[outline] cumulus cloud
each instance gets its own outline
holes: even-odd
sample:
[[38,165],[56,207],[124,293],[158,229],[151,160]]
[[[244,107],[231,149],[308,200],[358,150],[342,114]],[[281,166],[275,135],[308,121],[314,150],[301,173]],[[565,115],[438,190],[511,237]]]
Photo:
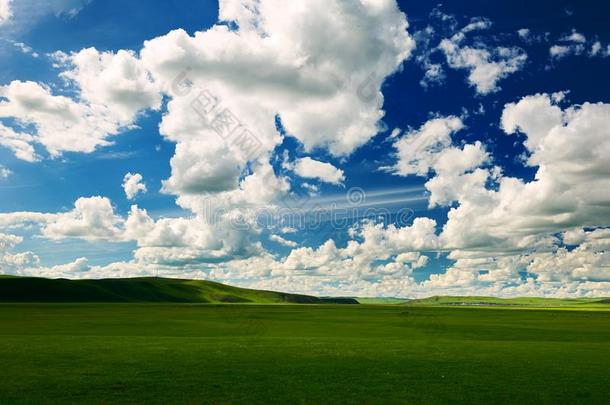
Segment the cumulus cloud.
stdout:
[[433,118],[425,123],[417,130],[412,131],[394,143],[397,153],[398,160],[395,166],[387,169],[397,175],[404,176],[414,175],[428,177],[430,172],[436,173],[434,177],[425,183],[425,187],[429,192],[429,204],[431,208],[439,205],[449,205],[455,201],[459,201],[462,196],[485,184],[490,174],[479,167],[489,161],[490,157],[482,143],[478,140],[473,144],[467,144],[460,148],[452,146],[452,135],[463,129],[464,125],[460,118],[454,116]]
[[288,240],[278,235],[270,235],[269,238],[272,241],[284,246],[294,248],[299,245],[295,241]]
[[560,40],[565,42],[580,43],[585,43],[586,41],[586,37],[581,33],[580,33],[574,29],[573,28],[571,34],[567,34],[563,36]]
[[[150,232],[149,237],[139,236],[136,257],[140,260],[159,263],[180,262],[215,259],[231,254],[243,255],[258,251],[258,230],[249,210],[258,206],[272,206],[289,191],[289,182],[275,173],[268,162],[271,152],[282,139],[275,126],[279,118],[287,132],[301,141],[307,151],[321,146],[336,155],[347,155],[373,137],[379,131],[379,121],[383,116],[381,86],[385,78],[397,70],[413,49],[414,43],[407,31],[407,20],[394,1],[312,2],[306,7],[294,7],[277,0],[266,0],[248,8],[249,2],[221,1],[220,20],[237,22],[235,30],[220,24],[192,36],[180,29],[146,42],[139,55],[131,52],[106,53],[88,49],[69,55],[57,54],[58,63],[67,69],[62,75],[78,87],[83,104],[105,106],[113,117],[125,125],[141,109],[158,108],[159,92],[168,96],[167,110],[160,125],[160,134],[177,145],[171,162],[171,176],[163,182],[163,191],[176,195],[178,205],[195,213],[193,218],[152,221],[139,214],[132,213]],[[296,166],[302,175],[336,184],[344,181],[344,174],[332,165],[306,159]],[[257,144],[256,155],[244,148],[243,135]],[[247,231],[228,224],[237,220],[252,224]],[[163,243],[159,235],[177,235],[173,243]],[[206,218],[206,206],[218,214],[212,222]],[[132,235],[139,232],[127,226]]]
[[[392,225],[384,226],[380,224],[366,223],[359,229],[354,232],[354,236],[362,241],[351,240],[345,248],[337,248],[332,238],[316,249],[307,247],[295,249],[288,255],[284,261],[274,265],[273,270],[274,275],[303,271],[313,274],[322,275],[335,275],[356,278],[374,278],[380,276],[388,276],[403,277],[410,274],[411,270],[423,266],[427,260],[422,258],[421,252],[438,249],[438,239],[435,233],[436,222],[427,218],[417,218],[411,226],[399,228]],[[377,263],[380,261],[387,261],[382,265]]]
[[147,189],[146,185],[142,182],[143,178],[141,174],[137,173],[133,174],[131,173],[127,173],[124,178],[123,184],[123,188],[126,195],[127,199],[132,200],[136,197],[138,193],[146,193]]
[[39,262],[39,258],[33,252],[11,253],[11,252],[15,247],[23,242],[23,237],[9,234],[0,233],[0,270],[5,273],[14,273],[23,268],[31,266],[36,266]]
[[148,109],[159,109],[161,105],[161,94],[147,71],[143,67],[132,51],[102,52],[89,48],[70,55],[59,52],[52,56],[64,70],[60,75],[76,86],[80,93],[78,100],[63,96],[54,95],[49,87],[43,84],[29,81],[14,81],[0,88],[0,96],[4,97],[0,105],[0,118],[12,118],[19,124],[11,127],[0,124],[0,144],[13,150],[18,158],[29,161],[39,160],[40,156],[34,153],[33,144],[42,144],[53,158],[65,152],[89,153],[101,147],[110,145],[109,137],[117,134],[133,125],[141,111]]
[[36,224],[41,226],[41,233],[44,237],[54,240],[70,238],[79,238],[87,240],[120,240],[122,232],[121,227],[123,221],[115,212],[109,199],[102,197],[92,197],[88,198],[79,198],[74,204],[74,209],[64,213],[13,212],[0,214],[0,228],[12,228],[19,227],[29,224]]
[[116,120],[124,125],[131,123],[138,112],[147,109],[159,109],[161,105],[161,95],[156,85],[133,51],[120,50],[116,53],[108,52],[100,52],[93,48],[89,48],[67,55],[61,53],[54,56],[69,68],[60,75],[74,82],[80,91],[81,98],[92,105],[106,107],[107,113],[112,115]]
[[[378,131],[377,124],[382,115],[380,85],[387,76],[394,72],[409,55],[415,44],[406,31],[408,23],[393,1],[312,2],[306,7],[294,7],[277,0],[259,1],[256,7],[247,7],[240,2],[224,1],[220,3],[220,19],[237,21],[239,30],[229,30],[226,25],[219,25],[191,37],[181,29],[147,42],[141,53],[143,61],[167,93],[176,96],[175,79],[185,72],[195,87],[201,82],[226,104],[239,120],[265,141],[274,137],[274,119],[279,114],[287,131],[302,141],[307,149],[322,146],[339,155],[347,154],[370,139]],[[175,117],[171,110],[164,124],[171,127]]]
[[492,48],[488,48],[480,46],[474,46],[462,45],[465,36],[462,31],[451,38],[442,40],[439,47],[445,54],[449,66],[455,69],[465,69],[469,71],[468,80],[469,84],[475,88],[478,94],[485,95],[499,90],[498,82],[512,74],[522,69],[527,59],[527,54],[519,48],[500,47]]
[[[501,128],[509,135],[519,132],[525,135],[524,144],[528,152],[526,164],[538,169],[534,180],[527,182],[515,177],[504,176],[500,167],[485,167],[490,158],[480,141],[458,148],[451,145],[451,135],[462,126],[445,118],[435,118],[409,136],[420,140],[421,148],[406,148],[408,136],[396,142],[404,142],[402,166],[398,165],[404,175],[427,175],[430,170],[435,175],[425,183],[431,206],[441,205],[452,206],[439,237],[439,244],[454,262],[446,273],[432,276],[421,288],[466,291],[484,288],[506,295],[511,290],[506,284],[523,285],[522,289],[515,288],[513,292],[525,294],[588,295],[607,290],[609,280],[607,251],[610,246],[608,227],[610,196],[607,192],[610,167],[605,157],[610,147],[607,127],[604,123],[610,115],[610,105],[602,103],[587,103],[566,108],[559,105],[563,100],[562,93],[527,96],[515,103],[506,104],[502,115]],[[524,270],[538,277],[525,287],[521,275]],[[582,290],[578,283],[595,281]],[[576,246],[576,250],[564,248],[562,244]],[[561,282],[561,287],[546,284]]]
[[[116,215],[109,200],[99,197],[78,200],[71,212],[55,214],[18,213],[0,218],[6,223],[39,222],[43,236],[53,239],[76,237],[92,240],[137,240],[136,260],[153,263],[184,263],[260,252],[259,230],[249,209],[277,204],[280,197],[289,193],[289,182],[276,174],[268,162],[272,150],[283,140],[275,125],[279,118],[287,132],[301,141],[306,149],[327,148],[333,155],[347,155],[377,134],[383,115],[381,85],[409,56],[415,44],[407,32],[408,22],[394,1],[315,1],[301,8],[275,0],[263,0],[252,7],[249,1],[220,1],[220,19],[237,23],[232,30],[225,22],[191,36],[181,29],[147,41],[141,51],[104,52],[91,48],[68,54],[57,52],[53,56],[63,78],[78,91],[76,98],[54,95],[51,89],[39,83],[16,81],[0,88],[3,99],[0,117],[16,119],[18,125],[2,128],[1,144],[9,147],[22,159],[33,161],[42,158],[33,147],[39,143],[54,157],[66,151],[87,153],[111,143],[110,137],[133,125],[142,111],[161,108],[162,94],[169,98],[159,132],[177,147],[171,162],[171,176],[163,182],[163,191],[177,196],[177,204],[193,212],[194,217],[153,220],[136,206],[126,220]],[[329,164],[306,158],[295,167],[302,175],[336,184],[344,182],[343,172]],[[234,128],[260,145],[255,156],[244,149],[243,140],[231,138]],[[136,175],[125,179],[126,195],[131,198],[143,187]],[[249,224],[247,231],[230,224],[234,222]],[[207,207],[212,205],[216,214],[210,222]]]
[[91,269],[86,258],[79,258],[73,262],[65,264],[52,267],[48,270],[48,273],[54,273],[58,276],[61,276],[63,274],[74,274],[91,271]]
[[79,198],[75,203],[74,209],[66,213],[55,214],[42,228],[42,234],[50,239],[79,238],[90,240],[116,240],[120,232],[118,226],[122,220],[116,215],[109,199],[101,197],[92,197],[90,198]]
[[344,183],[345,177],[343,170],[337,168],[329,163],[321,162],[310,158],[310,157],[306,157],[297,160],[294,165],[294,170],[297,175],[304,178],[308,178],[317,179],[324,182],[336,185],[340,185]]
[[18,236],[0,233],[0,250],[3,251],[11,249],[23,241],[23,238]]
[[[224,0],[220,2],[220,24],[192,34],[179,29],[146,42],[140,51],[106,52],[91,48],[68,54],[54,53],[56,67],[76,95],[69,98],[41,83],[16,81],[0,87],[0,142],[20,159],[32,162],[43,159],[45,148],[54,158],[67,151],[89,153],[112,142],[112,137],[133,126],[144,111],[165,108],[159,129],[163,138],[177,145],[162,191],[175,196],[178,206],[190,212],[188,216],[158,219],[134,204],[126,215],[118,215],[108,197],[79,198],[70,211],[55,213],[20,212],[0,214],[0,228],[5,232],[34,223],[41,237],[55,241],[76,238],[92,241],[130,242],[136,245],[132,261],[94,267],[84,258],[55,267],[38,267],[40,261],[32,252],[15,252],[23,237],[0,233],[0,268],[16,274],[81,277],[133,276],[162,271],[163,275],[212,278],[252,287],[334,295],[338,294],[418,296],[451,292],[499,295],[603,295],[610,294],[608,222],[610,206],[608,152],[609,105],[588,103],[562,109],[562,95],[537,94],[504,106],[500,127],[509,135],[522,133],[526,150],[525,163],[537,171],[531,182],[502,174],[481,141],[456,145],[452,137],[466,126],[458,116],[435,116],[418,128],[392,132],[397,162],[386,170],[398,175],[425,177],[430,207],[445,206],[449,213],[444,226],[429,218],[416,218],[410,226],[385,225],[371,221],[357,222],[342,243],[329,239],[314,247],[277,235],[283,224],[267,230],[256,216],[262,207],[273,213],[294,193],[286,176],[276,172],[270,162],[286,135],[298,139],[305,153],[323,148],[335,157],[346,157],[378,133],[384,115],[382,85],[409,57],[414,48],[406,17],[391,0],[310,1],[305,8],[279,0]],[[443,39],[431,27],[416,37],[425,48],[432,48],[443,60],[433,62],[428,52],[418,59],[426,71],[425,84],[444,80],[443,66],[468,71],[468,81],[480,95],[496,92],[502,79],[522,69],[528,56],[521,49],[505,47],[475,37],[475,31],[489,29],[491,21],[476,18],[459,31],[454,17],[438,13],[437,17],[451,25],[451,33]],[[334,165],[305,157],[283,167],[301,177],[337,185],[345,183],[345,173]],[[416,282],[412,271],[426,266],[430,254],[446,254],[452,264],[444,274],[434,275],[424,282]],[[590,43],[575,31],[556,42],[570,51],[603,55],[602,43]],[[147,190],[141,175],[128,173],[123,184],[128,200]],[[291,249],[285,257],[265,251],[260,241],[267,235],[269,241]],[[518,34],[528,42],[534,35],[521,29]],[[302,183],[313,192],[319,184]]]
[[[475,88],[477,94],[484,95],[499,91],[500,87],[498,83],[512,74],[522,69],[527,59],[527,53],[519,47],[495,46],[490,43],[499,41],[491,35],[484,39],[475,36],[477,31],[487,30],[492,26],[492,22],[485,18],[478,17],[472,18],[468,24],[458,30],[458,23],[456,17],[442,12],[439,8],[435,8],[429,17],[439,20],[441,26],[435,27],[429,26],[414,34],[418,44],[416,60],[421,65],[425,72],[424,78],[419,83],[424,87],[442,83],[445,79],[444,65],[433,56],[440,52],[444,57],[445,61],[449,68],[468,71],[468,83]],[[525,39],[529,39],[529,30],[519,30],[519,35]]]
[[609,217],[608,204],[610,197],[606,190],[610,189],[609,177],[610,169],[606,155],[610,147],[607,127],[604,123],[610,114],[610,105],[602,103],[593,104],[589,103],[562,109],[546,93],[525,97],[518,102],[506,105],[502,117],[502,126],[507,134],[518,132],[526,134],[525,145],[530,154],[526,164],[538,168],[534,181],[527,182],[511,177],[499,177],[495,190],[488,189],[482,181],[459,198],[459,206],[450,210],[448,221],[444,228],[442,235],[447,245],[462,248],[513,250],[523,251],[534,248],[550,248],[556,241],[553,234],[577,227],[597,227],[610,225],[603,220]]
[[25,161],[32,162],[38,161],[40,158],[36,152],[32,144],[34,141],[34,136],[24,133],[17,132],[10,128],[5,126],[0,122],[0,145],[11,150],[15,155],[18,158]]
[[175,153],[170,162],[172,170],[171,177],[163,182],[163,191],[170,193],[181,195],[198,194],[234,190],[238,185],[238,179],[243,169],[243,162],[237,158],[230,148],[220,142],[195,141],[181,142],[176,146]]
[[581,33],[572,28],[571,34],[566,34],[558,38],[556,43],[549,48],[549,55],[552,60],[557,61],[565,58],[569,56],[576,56],[585,55],[589,57],[606,57],[610,56],[610,45],[608,45],[606,49],[599,40],[589,40]]
[[439,157],[440,152],[451,145],[452,140],[451,135],[462,129],[465,126],[460,118],[453,116],[447,117],[439,117],[431,119],[421,126],[418,130],[414,130],[406,134],[394,143],[394,147],[396,148],[398,161],[392,170],[395,174],[403,176],[412,175],[426,176]]
[[580,44],[572,44],[568,45],[555,45],[551,46],[549,50],[549,54],[551,58],[556,60],[561,59],[569,55],[578,55],[582,54],[585,50],[584,45]]
[[32,126],[36,128],[33,133],[13,128],[8,129],[4,126],[0,129],[1,143],[20,153],[16,156],[32,160],[33,156],[22,143],[30,145],[34,142],[42,144],[52,156],[58,156],[65,151],[90,153],[100,146],[110,145],[107,137],[118,133],[121,127],[121,123],[108,117],[104,108],[100,106],[93,106],[76,102],[70,98],[52,95],[50,88],[38,83],[30,82],[13,81],[8,85],[0,87],[0,94],[5,100],[0,103],[0,118],[14,118],[23,126]]

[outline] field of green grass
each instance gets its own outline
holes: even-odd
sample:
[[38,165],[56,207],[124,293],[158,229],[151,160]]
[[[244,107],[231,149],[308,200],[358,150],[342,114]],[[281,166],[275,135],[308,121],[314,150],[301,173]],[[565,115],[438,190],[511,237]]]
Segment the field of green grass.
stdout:
[[9,304],[0,304],[0,403],[312,403],[465,403],[536,403],[607,403],[610,396],[610,311],[591,311],[407,306],[401,305],[247,305],[101,303]]

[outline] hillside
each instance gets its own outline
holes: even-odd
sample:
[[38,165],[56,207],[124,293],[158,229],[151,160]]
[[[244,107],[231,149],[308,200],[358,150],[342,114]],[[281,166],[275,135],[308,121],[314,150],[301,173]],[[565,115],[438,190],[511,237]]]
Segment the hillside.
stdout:
[[341,304],[359,304],[356,300],[348,298],[321,298],[310,296],[240,288],[209,281],[156,278],[142,278],[87,280],[52,279],[2,276],[0,280],[0,302],[140,302],[209,303],[258,303],[262,304],[283,303],[314,304],[334,303]]
[[428,298],[409,300],[406,305],[421,306],[509,306],[550,308],[565,307],[575,307],[606,306],[610,303],[610,299],[598,298],[586,298],[570,299],[529,297],[509,298],[483,297],[472,296],[436,296]]
[[356,299],[360,304],[375,305],[391,305],[404,304],[410,301],[404,298],[382,297],[357,297]]

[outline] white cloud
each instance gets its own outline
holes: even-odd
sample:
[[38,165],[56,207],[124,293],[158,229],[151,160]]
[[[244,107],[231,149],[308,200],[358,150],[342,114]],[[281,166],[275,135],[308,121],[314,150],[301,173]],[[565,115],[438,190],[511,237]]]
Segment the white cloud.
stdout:
[[50,214],[31,212],[13,212],[9,213],[0,213],[0,229],[5,229],[23,227],[27,225],[34,224],[40,224],[45,223],[53,218],[54,218],[55,214]]
[[[142,60],[166,92],[176,97],[175,79],[189,66],[188,77],[195,87],[205,87],[221,99],[240,121],[258,135],[265,146],[275,144],[275,116],[279,114],[287,131],[302,141],[307,149],[326,147],[336,155],[348,154],[376,134],[378,121],[383,116],[380,86],[384,79],[398,68],[414,47],[413,41],[406,32],[407,22],[394,1],[316,1],[308,3],[308,7],[293,7],[282,1],[262,0],[254,7],[243,7],[240,2],[220,2],[220,18],[239,21],[239,29],[233,32],[221,24],[191,37],[181,29],[146,42],[142,53]],[[184,125],[173,122],[181,116],[181,111],[170,112],[164,119],[164,125],[180,130]],[[183,135],[176,131],[170,136],[183,138],[194,133],[185,129]],[[184,114],[194,117],[190,107]]]
[[104,106],[109,114],[123,125],[130,125],[139,111],[147,109],[159,109],[161,105],[161,93],[147,71],[143,67],[134,52],[121,50],[116,53],[108,52],[100,52],[93,48],[88,48],[69,55],[56,55],[69,69],[60,74],[65,78],[74,82],[80,90],[82,99],[94,106]]
[[299,245],[294,241],[288,240],[278,235],[270,235],[269,238],[270,240],[287,247],[295,248],[295,247]]
[[91,197],[89,198],[79,198],[75,203],[75,208],[69,212],[63,213],[53,214],[44,218],[44,224],[41,231],[42,235],[50,239],[57,240],[68,238],[79,238],[87,240],[119,240],[121,233],[120,226],[123,220],[116,215],[110,201],[106,198],[100,197]]
[[0,0],[0,25],[4,24],[2,33],[4,37],[10,37],[15,38],[21,36],[36,26],[43,18],[51,16],[66,18],[71,18],[77,15],[85,5],[93,0]]
[[0,145],[13,151],[13,152],[17,158],[30,162],[34,162],[40,159],[32,145],[34,138],[33,136],[25,133],[19,133],[8,127],[7,127],[0,123]]
[[0,25],[4,24],[5,23],[10,19],[12,15],[11,4],[12,0],[0,0]]
[[[109,199],[101,197],[79,198],[71,211],[56,213],[23,212],[0,214],[0,227],[7,230],[36,223],[41,236],[59,242],[73,237],[89,241],[136,242],[133,261],[93,267],[85,258],[63,265],[40,269],[39,260],[32,252],[12,253],[23,238],[0,233],[0,268],[16,273],[68,277],[138,276],[160,271],[164,275],[214,278],[255,287],[335,295],[426,295],[451,292],[498,295],[604,295],[610,293],[608,250],[610,246],[606,218],[610,218],[608,121],[610,113],[608,104],[585,104],[564,109],[558,107],[563,95],[534,95],[505,106],[501,122],[505,133],[524,133],[528,165],[538,169],[532,182],[503,175],[500,167],[490,167],[491,158],[481,141],[457,146],[451,137],[465,127],[460,117],[436,117],[403,135],[396,129],[392,135],[398,162],[387,170],[402,176],[431,176],[425,184],[431,206],[449,206],[448,220],[439,235],[436,220],[417,217],[411,226],[386,226],[365,221],[350,231],[347,243],[341,246],[332,239],[312,248],[272,233],[267,239],[293,249],[285,258],[265,251],[260,241],[269,232],[256,219],[262,206],[273,213],[291,193],[289,180],[276,173],[269,162],[283,137],[276,128],[276,121],[303,144],[305,152],[324,147],[334,156],[345,157],[376,135],[384,113],[381,85],[408,58],[414,46],[405,17],[392,0],[311,1],[304,8],[278,0],[223,0],[219,6],[221,19],[237,22],[237,29],[223,24],[190,35],[180,29],[146,42],[140,53],[132,51],[104,52],[92,48],[69,54],[54,54],[62,75],[77,92],[76,98],[65,97],[39,83],[16,81],[0,88],[1,104],[0,145],[10,148],[21,160],[40,161],[43,147],[54,157],[66,151],[89,152],[111,143],[113,136],[134,125],[142,111],[162,108],[162,97],[168,101],[159,132],[176,146],[169,178],[163,182],[163,192],[174,194],[178,205],[191,213],[179,218],[154,218],[135,204],[124,218],[116,213]],[[489,20],[476,19],[436,47],[451,68],[468,70],[468,81],[480,95],[497,91],[499,81],[522,68],[527,57],[522,50],[467,42],[473,31],[490,28]],[[299,175],[336,185],[346,182],[342,169],[305,157],[283,167]],[[429,253],[446,252],[454,263],[444,275],[434,275],[423,284],[414,281],[413,270],[426,265]],[[253,156],[230,134],[218,126],[217,114],[235,119],[260,145]],[[444,80],[443,65],[425,57],[420,61],[426,70],[425,83]],[[139,173],[124,178],[125,195],[131,199],[146,188]],[[574,33],[558,44],[575,53],[588,42]],[[591,54],[603,54],[602,45],[592,45]],[[303,183],[303,187],[317,193],[318,184]],[[519,30],[521,38],[533,38],[531,33]],[[441,20],[452,22],[452,17],[438,13]],[[523,270],[533,277],[523,283]],[[206,109],[217,103],[216,114]]]
[[573,29],[571,33],[564,35],[557,40],[558,42],[549,48],[549,54],[552,60],[559,60],[569,56],[575,56],[586,55],[589,57],[607,57],[610,53],[605,50],[600,41],[588,41],[584,35]]
[[426,176],[437,160],[441,151],[451,145],[451,135],[464,127],[462,120],[454,116],[432,118],[428,121],[417,130],[410,131],[394,143],[397,153],[398,161],[395,166],[391,169],[395,174],[403,176],[412,175]]
[[581,44],[586,42],[586,37],[582,34],[573,29],[571,33],[572,34],[567,34],[563,36],[560,40],[566,42],[581,43]]
[[451,209],[442,236],[447,246],[462,249],[477,249],[507,251],[523,251],[527,249],[547,249],[557,242],[553,237],[555,233],[579,227],[591,227],[610,226],[604,218],[610,218],[610,194],[609,165],[607,157],[610,146],[606,122],[610,113],[610,105],[601,103],[596,104],[586,103],[563,110],[554,104],[548,94],[524,97],[519,103],[506,104],[502,118],[502,126],[509,135],[518,131],[527,135],[525,145],[530,153],[527,164],[538,168],[535,179],[529,183],[513,177],[498,178],[496,190],[487,189],[483,180],[459,198],[459,207]]
[[517,32],[520,38],[526,40],[529,38],[530,34],[530,29],[524,28],[520,29]]
[[453,147],[445,149],[439,153],[437,162],[433,165],[436,176],[429,180],[425,185],[426,189],[430,192],[429,201],[430,208],[439,205],[450,205],[452,202],[461,200],[466,195],[479,188],[485,184],[489,176],[488,171],[477,168],[489,160],[489,156],[482,144],[478,140],[473,144],[467,144],[461,149]]
[[580,44],[573,44],[569,45],[554,45],[550,47],[549,52],[552,59],[558,60],[570,55],[578,55],[582,54],[585,50],[584,45]]
[[599,41],[595,41],[597,42],[594,42],[590,49],[589,56],[597,56],[602,50],[602,46],[600,42]]
[[[51,94],[51,89],[34,82],[14,82],[2,88],[4,118],[15,118],[20,125],[6,129],[3,143],[30,160],[38,160],[33,144],[41,144],[55,157],[66,151],[90,152],[110,143],[110,137],[133,125],[142,110],[160,108],[161,94],[168,95],[167,111],[159,128],[162,135],[177,144],[170,178],[163,182],[163,191],[177,195],[177,204],[193,212],[193,217],[151,219],[146,212],[134,206],[126,220],[116,215],[109,200],[101,197],[79,199],[71,212],[53,214],[31,213],[0,214],[0,222],[12,226],[33,222],[40,224],[42,236],[57,240],[74,237],[90,240],[137,241],[136,262],[143,265],[173,266],[248,257],[261,254],[260,231],[252,211],[264,206],[273,209],[290,190],[288,180],[275,174],[268,162],[272,150],[283,140],[276,128],[276,116],[280,117],[286,131],[300,140],[308,151],[322,146],[335,155],[348,155],[379,132],[379,120],[383,117],[381,83],[400,67],[415,45],[407,32],[408,22],[394,1],[353,0],[349,2],[316,0],[305,7],[294,7],[282,1],[264,0],[249,8],[249,2],[221,1],[220,19],[237,21],[239,28],[231,31],[224,23],[190,36],[180,29],[146,42],[139,55],[131,51],[103,52],[91,48],[70,54],[55,53],[56,67],[63,69],[62,76],[79,91],[77,100]],[[259,153],[251,157],[239,142],[219,136],[217,122],[203,121],[200,116],[209,94],[261,144]],[[305,159],[299,166],[303,174],[336,184],[344,181],[344,174],[333,166]],[[207,207],[213,207],[214,217],[210,219]]]
[[133,174],[131,173],[127,173],[124,178],[123,184],[123,188],[126,195],[127,199],[132,200],[136,197],[138,193],[146,193],[147,189],[146,185],[142,182],[143,178],[141,174],[137,173]]
[[469,72],[468,81],[470,85],[475,87],[478,94],[485,95],[499,90],[498,82],[512,74],[522,69],[528,56],[521,49],[504,47],[490,48],[463,46],[459,46],[463,36],[458,35],[448,39],[444,39],[439,46],[446,56],[449,66],[456,69],[467,69]]
[[19,236],[12,235],[0,233],[0,251],[5,251],[11,249],[22,242],[23,238]]
[[220,142],[202,140],[198,141],[179,142],[176,146],[175,154],[170,161],[172,172],[171,177],[162,183],[165,192],[181,195],[198,194],[209,192],[217,192],[233,190],[238,186],[238,179],[242,171],[243,161],[239,160],[231,150]]
[[10,176],[12,175],[12,171],[9,169],[1,165],[0,166],[0,179],[6,179]]
[[12,254],[10,251],[23,242],[23,237],[9,234],[0,233],[0,272],[7,274],[14,273],[25,267],[38,265],[40,259],[33,252],[25,252]]
[[[527,59],[527,55],[522,49],[515,47],[510,48],[501,46],[495,47],[488,46],[479,41],[473,46],[463,44],[471,31],[488,29],[492,23],[487,19],[475,18],[466,26],[449,38],[442,39],[438,47],[445,56],[448,65],[454,69],[465,69],[469,71],[468,80],[469,84],[475,88],[478,94],[485,95],[499,90],[498,82],[523,68]],[[434,69],[431,73],[428,68],[426,75],[438,76]]]
[[[13,131],[23,142],[27,139],[45,146],[52,156],[58,156],[65,151],[88,153],[94,151],[98,146],[110,145],[106,139],[109,135],[118,134],[121,124],[106,115],[103,107],[80,104],[67,97],[52,95],[50,89],[38,83],[14,81],[6,86],[0,86],[0,95],[8,100],[0,102],[0,118],[14,118],[24,125],[31,125],[35,127],[34,134]],[[3,139],[6,130],[2,130]]]
[[13,42],[13,45],[23,53],[23,54],[30,55],[35,58],[38,58],[40,55],[36,52],[29,46],[24,43],[20,42]]
[[[0,144],[13,150],[18,158],[30,161],[39,160],[39,156],[34,153],[32,145],[36,143],[43,145],[52,156],[56,157],[65,152],[90,153],[100,147],[110,145],[109,137],[117,134],[133,125],[141,111],[148,109],[159,109],[161,105],[161,95],[156,86],[133,52],[120,51],[115,54],[108,52],[101,53],[92,48],[68,55],[59,52],[52,55],[58,62],[58,67],[66,68],[60,75],[77,86],[80,91],[80,99],[76,100],[63,96],[54,95],[49,87],[41,83],[16,81],[4,86],[0,86],[0,94],[4,99],[0,104],[0,118],[13,118],[18,122],[11,129],[0,123]],[[21,44],[24,50],[29,48]]]
[[304,178],[308,178],[317,179],[324,182],[336,185],[341,185],[345,180],[345,176],[343,170],[337,168],[329,163],[321,162],[310,158],[310,157],[306,157],[297,160],[294,165],[294,170],[297,175]]
[[[366,223],[359,229],[355,231],[355,235],[363,241],[350,240],[345,248],[341,249],[337,248],[334,241],[330,239],[316,249],[307,247],[295,249],[288,255],[284,261],[272,265],[274,275],[290,274],[305,271],[309,274],[316,275],[332,275],[357,279],[362,278],[366,279],[385,275],[399,277],[408,276],[413,268],[421,267],[427,259],[422,259],[421,251],[433,250],[438,248],[438,239],[435,233],[436,222],[427,218],[417,218],[412,226],[399,228],[392,225],[386,227],[380,224]],[[388,261],[381,266],[378,261]]]
[[91,268],[86,258],[79,258],[73,262],[67,264],[59,265],[52,267],[47,270],[48,273],[53,274],[57,277],[60,277],[65,274],[73,275],[79,273],[87,272],[91,270]]

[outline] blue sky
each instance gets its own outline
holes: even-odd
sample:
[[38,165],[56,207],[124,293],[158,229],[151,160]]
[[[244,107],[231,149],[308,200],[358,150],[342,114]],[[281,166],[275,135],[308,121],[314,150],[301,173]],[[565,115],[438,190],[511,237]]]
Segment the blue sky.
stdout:
[[[4,273],[76,278],[151,275],[210,278],[234,284],[316,294],[418,296],[447,293],[510,295],[602,295],[610,292],[609,224],[610,214],[608,147],[610,34],[605,6],[591,2],[551,1],[523,2],[447,1],[442,4],[363,0],[311,4],[307,10],[267,1],[229,0],[220,3],[212,1],[138,2],[67,0],[12,0],[0,24],[0,174],[0,270]],[[204,90],[218,98],[260,144],[256,156],[247,156],[234,139],[218,137],[193,108],[193,100]],[[308,221],[323,209],[344,218],[340,225],[324,221],[316,227],[276,223],[282,215]],[[223,213],[210,224],[206,217],[208,206]],[[138,174],[139,181],[126,182],[127,173]]]

